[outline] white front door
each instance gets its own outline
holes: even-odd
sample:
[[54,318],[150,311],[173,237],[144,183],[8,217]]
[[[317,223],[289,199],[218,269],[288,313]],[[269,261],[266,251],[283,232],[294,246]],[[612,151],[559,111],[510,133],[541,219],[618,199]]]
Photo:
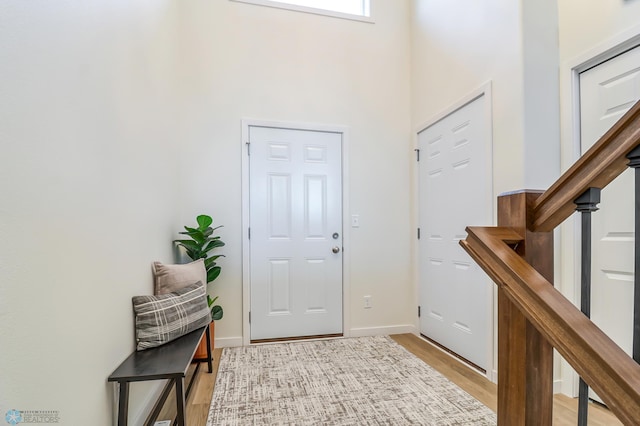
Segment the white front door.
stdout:
[[[631,355],[632,350],[634,255],[634,182],[632,170],[627,170],[601,192],[600,210],[592,214],[592,282],[591,319],[623,349]],[[640,46],[580,74],[580,100],[581,152],[585,152],[640,98]]]
[[343,333],[342,292],[342,134],[338,133],[259,126],[249,126],[250,268],[250,333],[252,341],[267,339],[338,334]]
[[420,152],[419,171],[419,217],[420,229],[419,252],[420,287],[420,328],[423,335],[486,371],[489,367],[491,304],[492,285],[486,275],[459,245],[459,241],[465,238],[465,226],[487,226],[492,224],[491,143],[486,110],[486,96],[482,95],[431,125],[418,134],[418,143]]

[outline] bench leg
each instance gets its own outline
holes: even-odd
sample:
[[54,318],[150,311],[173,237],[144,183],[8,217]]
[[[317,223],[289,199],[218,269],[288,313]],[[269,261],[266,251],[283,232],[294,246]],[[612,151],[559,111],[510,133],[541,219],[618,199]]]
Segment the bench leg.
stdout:
[[179,426],[186,426],[185,403],[184,381],[184,377],[180,377],[175,379],[176,389],[176,402],[177,406],[176,423]]
[[128,411],[129,389],[129,382],[119,382],[119,392],[118,415],[118,426],[127,426],[128,418]]
[[153,426],[155,423],[162,409],[167,398],[174,386],[175,379],[169,379],[166,384],[160,396],[156,402],[151,412],[147,418],[144,424],[146,426]]
[[207,353],[208,373],[212,373],[212,362],[211,341],[210,328],[211,327],[207,326],[205,334],[206,334]]

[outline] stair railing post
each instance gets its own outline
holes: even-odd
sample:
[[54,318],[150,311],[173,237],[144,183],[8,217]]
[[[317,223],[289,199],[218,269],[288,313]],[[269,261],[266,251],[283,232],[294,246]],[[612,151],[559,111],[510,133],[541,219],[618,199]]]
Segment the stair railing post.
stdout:
[[[600,188],[590,188],[574,201],[576,205],[576,210],[581,213],[581,312],[590,319],[591,295],[591,274],[592,222],[591,213],[597,211],[601,192]],[[588,418],[588,399],[589,387],[580,377],[579,386],[578,426],[586,426]]]
[[628,166],[634,168],[635,178],[635,221],[634,225],[635,229],[635,236],[634,240],[635,251],[634,255],[635,259],[634,264],[634,303],[633,326],[633,348],[632,353],[633,359],[640,364],[640,237],[639,233],[640,225],[640,145],[631,151],[627,156],[629,160]]
[[[503,426],[533,425],[552,426],[553,388],[553,348],[509,298],[504,290],[498,289],[498,425]],[[521,191],[499,195],[498,200],[498,226],[513,228],[523,239],[514,250],[551,283],[553,282],[553,232],[531,232],[533,220],[533,204],[543,191]]]

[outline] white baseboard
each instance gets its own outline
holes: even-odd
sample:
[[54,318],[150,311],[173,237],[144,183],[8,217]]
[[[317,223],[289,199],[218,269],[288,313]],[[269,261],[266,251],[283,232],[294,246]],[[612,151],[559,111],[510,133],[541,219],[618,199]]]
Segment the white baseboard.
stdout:
[[416,334],[417,332],[415,325],[411,324],[404,325],[390,326],[376,327],[352,328],[344,337],[356,337],[375,336],[382,335],[403,334],[408,333],[412,334]]
[[236,347],[244,346],[243,345],[243,339],[240,335],[236,337],[218,338],[214,338],[214,344],[215,348]]
[[[409,333],[416,334],[417,330],[415,326],[411,324],[406,325],[376,327],[354,328],[343,335],[346,337],[358,337],[384,335],[399,334]],[[243,339],[240,335],[235,337],[217,338],[214,340],[216,348],[235,347],[243,346]]]
[[559,380],[554,380],[553,385],[553,393],[556,394],[562,393],[562,380],[558,379]]

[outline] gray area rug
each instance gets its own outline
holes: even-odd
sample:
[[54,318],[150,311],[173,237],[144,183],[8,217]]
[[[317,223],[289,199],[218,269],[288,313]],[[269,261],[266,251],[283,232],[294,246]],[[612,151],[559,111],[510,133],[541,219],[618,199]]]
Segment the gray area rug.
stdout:
[[492,411],[387,336],[299,342],[224,349],[220,364],[208,419],[207,426],[230,425],[496,425],[496,416]]

